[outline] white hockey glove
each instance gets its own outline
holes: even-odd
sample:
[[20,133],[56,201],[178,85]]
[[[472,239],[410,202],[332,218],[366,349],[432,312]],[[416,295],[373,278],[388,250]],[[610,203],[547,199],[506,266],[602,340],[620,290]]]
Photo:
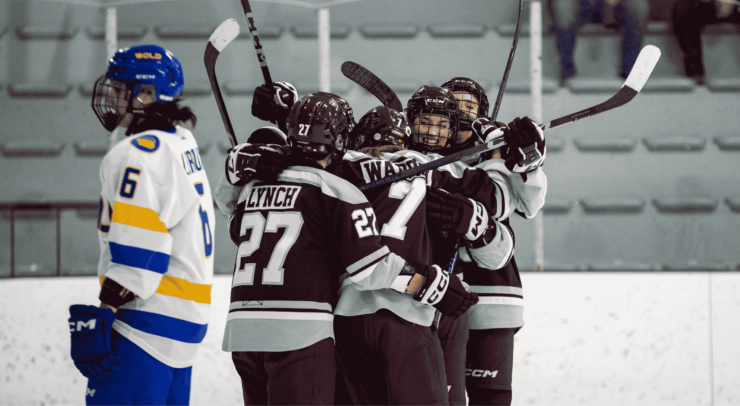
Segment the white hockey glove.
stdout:
[[267,180],[276,178],[279,173],[289,166],[288,157],[289,147],[270,144],[254,144],[244,143],[231,148],[228,153],[225,165],[225,175],[229,183],[235,186],[242,186],[248,183],[252,179],[256,177]]
[[484,233],[488,227],[489,217],[488,213],[483,204],[471,199],[465,197],[460,194],[452,194],[446,191],[437,189],[430,189],[427,193],[427,218],[429,226],[440,231],[452,232],[462,236],[469,241],[474,241],[479,239]]
[[467,291],[459,278],[444,271],[436,264],[426,268],[426,279],[424,284],[414,296],[414,299],[419,301],[423,304],[433,306],[444,315],[454,320],[467,311],[472,305],[476,304],[479,300],[477,293]]
[[279,120],[287,120],[291,109],[296,102],[300,100],[296,88],[291,84],[287,82],[274,82],[272,87],[266,84],[264,84],[256,88],[253,96],[252,113],[254,117],[277,124]]
[[532,120],[525,116],[522,118],[515,118],[503,132],[505,140],[507,144],[502,150],[502,157],[505,161],[506,168],[515,173],[526,173],[531,172],[543,165],[546,155],[546,148],[544,134],[540,127]]
[[480,118],[474,121],[472,125],[473,132],[482,140],[486,142],[490,141],[495,138],[501,137],[503,134],[502,129],[506,127],[505,123],[497,121],[491,121],[490,119],[483,117],[485,118]]

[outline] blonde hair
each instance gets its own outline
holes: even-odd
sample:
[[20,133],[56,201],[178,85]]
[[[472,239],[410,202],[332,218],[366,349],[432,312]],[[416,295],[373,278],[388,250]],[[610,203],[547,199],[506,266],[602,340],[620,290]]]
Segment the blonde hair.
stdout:
[[390,153],[397,152],[401,150],[406,150],[407,148],[396,146],[397,145],[387,144],[389,145],[384,145],[364,147],[359,150],[359,152],[363,153],[372,157],[380,159],[384,153]]

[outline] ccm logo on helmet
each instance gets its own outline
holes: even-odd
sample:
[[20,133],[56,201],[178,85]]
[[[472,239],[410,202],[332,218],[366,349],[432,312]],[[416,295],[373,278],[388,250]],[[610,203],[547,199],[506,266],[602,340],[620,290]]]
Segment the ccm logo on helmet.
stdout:
[[160,53],[154,53],[154,54],[147,52],[143,52],[145,53],[135,53],[135,57],[138,59],[154,59],[158,60],[162,59],[162,57]]
[[479,377],[486,378],[488,377],[495,378],[498,372],[496,369],[496,371],[492,371],[475,369],[476,370],[470,369],[466,369],[466,376]]

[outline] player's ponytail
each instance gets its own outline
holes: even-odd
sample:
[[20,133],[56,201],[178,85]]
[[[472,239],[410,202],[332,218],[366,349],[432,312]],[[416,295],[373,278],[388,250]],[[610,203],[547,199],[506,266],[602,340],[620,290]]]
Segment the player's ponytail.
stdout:
[[189,106],[180,107],[181,98],[178,97],[175,101],[167,103],[153,103],[145,108],[145,111],[150,115],[158,115],[164,117],[173,125],[182,125],[190,129],[194,129],[197,123],[197,117]]

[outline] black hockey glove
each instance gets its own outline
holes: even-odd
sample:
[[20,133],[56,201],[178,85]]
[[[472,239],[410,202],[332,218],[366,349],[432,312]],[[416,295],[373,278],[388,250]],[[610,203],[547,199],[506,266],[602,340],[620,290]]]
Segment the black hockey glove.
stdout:
[[546,150],[544,134],[540,127],[532,120],[525,116],[522,118],[515,118],[514,121],[510,122],[508,128],[503,130],[505,140],[507,144],[502,150],[502,157],[505,161],[506,168],[515,173],[527,173],[535,170],[543,164],[546,154]]
[[489,136],[493,139],[502,135],[501,131],[493,133],[495,130],[501,128],[501,129],[506,128],[506,124],[502,122],[498,121],[492,121],[486,117],[477,119],[473,122],[472,127],[473,132],[482,140],[486,142],[490,141]]
[[114,373],[120,369],[120,360],[111,352],[110,335],[112,325],[116,317],[112,310],[88,305],[71,305],[70,310],[70,316],[68,320],[71,334],[71,358],[78,369],[86,378],[107,380],[112,378]]
[[289,166],[289,156],[290,148],[287,146],[282,146],[271,144],[254,144],[244,143],[229,149],[225,165],[225,174],[228,182],[235,186],[242,186],[246,184],[254,178],[265,180],[269,180],[276,179],[277,175]]
[[437,189],[429,189],[427,192],[427,220],[430,228],[436,229],[440,231],[447,231],[455,233],[462,236],[469,241],[473,241],[479,239],[488,227],[489,216],[484,206],[480,203],[476,201],[465,197],[460,194],[452,194],[443,190]]
[[290,111],[295,103],[300,100],[296,88],[288,82],[274,82],[272,87],[266,84],[261,85],[255,89],[251,110],[254,117],[276,124],[280,121],[287,121]]
[[436,265],[426,268],[426,279],[424,284],[414,296],[414,299],[419,301],[424,304],[433,306],[445,316],[455,319],[466,312],[472,305],[476,304],[479,300],[477,293],[466,291],[461,280],[456,276],[442,270]]

